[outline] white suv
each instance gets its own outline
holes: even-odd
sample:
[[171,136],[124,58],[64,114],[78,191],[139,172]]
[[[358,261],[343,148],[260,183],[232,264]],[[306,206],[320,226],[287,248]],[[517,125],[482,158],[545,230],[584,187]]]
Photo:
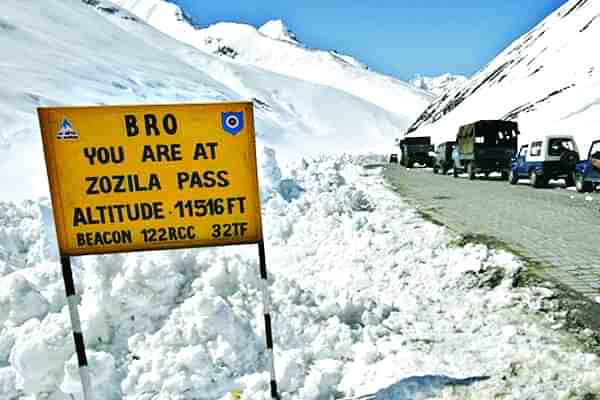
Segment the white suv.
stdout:
[[579,159],[579,154],[577,146],[573,136],[569,135],[550,135],[530,141],[528,144],[521,146],[519,152],[512,162],[512,167],[509,176],[509,183],[514,184],[521,178],[529,178],[533,187],[540,187],[546,185],[550,179],[564,179],[568,187],[573,185],[573,174],[575,170],[575,166]]

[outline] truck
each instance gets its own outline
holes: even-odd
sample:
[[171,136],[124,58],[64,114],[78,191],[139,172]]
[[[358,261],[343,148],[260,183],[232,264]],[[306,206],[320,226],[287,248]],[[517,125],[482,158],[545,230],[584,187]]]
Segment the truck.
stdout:
[[487,176],[493,172],[499,172],[504,180],[508,179],[511,168],[512,159],[517,150],[518,124],[512,121],[498,120],[480,120],[475,122],[464,125],[459,128],[456,138],[456,147],[453,153],[453,176],[458,177],[459,172],[466,172],[470,180],[475,179],[476,173],[483,173]]
[[429,167],[433,167],[433,158],[431,155],[435,147],[431,144],[431,138],[427,136],[428,137],[406,137],[397,142],[400,148],[401,156],[400,164],[408,168],[412,168],[416,162]]

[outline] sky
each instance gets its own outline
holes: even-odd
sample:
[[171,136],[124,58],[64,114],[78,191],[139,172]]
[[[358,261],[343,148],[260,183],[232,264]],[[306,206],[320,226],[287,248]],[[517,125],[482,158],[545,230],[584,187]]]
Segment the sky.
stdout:
[[551,12],[567,1],[563,0],[366,0],[359,1],[345,0],[234,0],[222,1],[172,0],[183,8],[197,23],[204,26],[223,21],[244,23],[259,26],[271,19],[281,19],[306,47],[338,51],[355,57],[375,70],[407,80],[412,79],[416,74],[427,75],[438,75],[447,72],[469,76],[476,72],[514,40],[534,26]]

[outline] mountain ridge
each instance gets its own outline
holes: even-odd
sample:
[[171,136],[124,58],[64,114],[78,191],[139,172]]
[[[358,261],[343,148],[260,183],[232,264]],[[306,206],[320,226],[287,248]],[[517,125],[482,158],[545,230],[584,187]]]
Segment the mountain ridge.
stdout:
[[[355,58],[332,51],[307,48],[294,37],[294,41],[274,39],[260,32],[260,28],[249,25],[229,22],[220,22],[201,29],[194,29],[184,22],[174,17],[177,13],[172,8],[162,7],[162,14],[154,13],[148,18],[147,11],[151,4],[157,8],[163,0],[115,0],[114,3],[134,14],[159,30],[180,41],[207,53],[216,55],[237,63],[254,66],[284,75],[322,85],[333,87],[364,99],[391,112],[416,118],[435,96],[408,83],[395,78],[372,71]],[[289,31],[282,21],[278,29]]]
[[518,121],[522,128],[523,137],[540,133],[541,126],[545,130],[569,132],[575,135],[581,148],[587,148],[592,139],[589,132],[591,127],[600,127],[600,121],[597,115],[597,105],[600,101],[598,90],[600,86],[600,57],[594,50],[600,31],[600,3],[586,0],[570,0],[514,41],[465,83],[444,93],[432,102],[412,124],[406,133],[416,135],[429,135],[437,142],[453,139],[460,125],[480,119],[506,119]]
[[412,85],[435,94],[437,96],[439,96],[446,92],[451,90],[465,83],[469,79],[462,75],[458,75],[449,73],[445,73],[437,76],[425,76],[418,74],[413,79],[409,81]]

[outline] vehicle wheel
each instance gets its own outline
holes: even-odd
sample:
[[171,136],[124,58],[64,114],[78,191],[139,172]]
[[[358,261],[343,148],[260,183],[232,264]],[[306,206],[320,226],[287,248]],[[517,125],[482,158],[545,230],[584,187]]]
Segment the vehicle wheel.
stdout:
[[[518,176],[515,174],[513,169],[511,169],[508,176],[508,180],[510,184],[515,185],[518,181]],[[506,172],[503,172],[503,178],[505,173]]]
[[414,164],[414,161],[409,159],[407,161],[407,168],[413,168]]
[[565,182],[567,187],[570,187],[575,185],[575,181],[574,176],[575,174],[573,173],[565,178]]
[[592,191],[593,189],[593,184],[590,182],[586,182],[584,179],[583,175],[579,173],[576,173],[574,177],[576,190],[581,193],[587,193]]
[[470,162],[467,166],[467,172],[469,180],[471,180],[475,179],[475,170],[474,166],[472,162]]
[[538,175],[534,172],[536,171],[531,171],[529,175],[530,177],[530,182],[532,187],[537,188],[541,187],[543,179],[542,177],[538,177]]

